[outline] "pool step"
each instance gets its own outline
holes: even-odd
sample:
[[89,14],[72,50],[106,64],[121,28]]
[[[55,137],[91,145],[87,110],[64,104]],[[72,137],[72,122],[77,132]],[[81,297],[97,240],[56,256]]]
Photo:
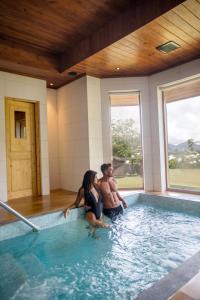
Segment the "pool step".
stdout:
[[36,276],[42,273],[45,269],[44,265],[41,262],[33,253],[28,253],[30,254],[26,254],[19,258],[19,262],[21,266],[22,266],[26,273],[29,277]]
[[7,253],[6,254],[0,255],[0,299],[3,300],[7,300],[11,298],[19,287],[23,284],[24,284],[27,278],[26,272],[25,271],[11,254]]

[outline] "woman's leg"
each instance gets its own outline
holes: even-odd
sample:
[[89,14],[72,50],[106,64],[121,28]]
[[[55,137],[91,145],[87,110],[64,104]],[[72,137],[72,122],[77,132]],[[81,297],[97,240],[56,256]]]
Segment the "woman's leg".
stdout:
[[91,212],[87,212],[86,215],[86,219],[89,223],[90,224],[93,226],[100,227],[109,227],[109,225],[105,223],[101,220],[97,219],[96,218],[95,214]]

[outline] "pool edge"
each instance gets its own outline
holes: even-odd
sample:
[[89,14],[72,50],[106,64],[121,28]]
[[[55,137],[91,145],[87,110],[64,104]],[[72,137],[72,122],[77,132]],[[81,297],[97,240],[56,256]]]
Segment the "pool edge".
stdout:
[[177,268],[165,276],[149,288],[145,290],[134,299],[135,300],[166,300],[170,297],[178,290],[190,280],[199,272],[200,268],[200,251],[198,252],[188,259]]

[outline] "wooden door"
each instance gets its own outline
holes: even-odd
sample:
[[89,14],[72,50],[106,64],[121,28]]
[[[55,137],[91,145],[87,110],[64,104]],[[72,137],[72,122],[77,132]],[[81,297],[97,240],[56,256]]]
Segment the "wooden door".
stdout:
[[7,169],[8,191],[8,199],[10,199],[34,195],[38,194],[37,193],[36,167],[37,162],[36,157],[36,143],[35,120],[35,110],[34,103],[28,102],[18,101],[10,99],[6,99],[6,133],[7,155]]

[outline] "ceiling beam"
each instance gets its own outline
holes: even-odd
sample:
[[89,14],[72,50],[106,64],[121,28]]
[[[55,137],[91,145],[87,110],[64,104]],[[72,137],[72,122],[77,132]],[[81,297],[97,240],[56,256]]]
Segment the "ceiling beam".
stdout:
[[141,0],[136,2],[132,1],[133,4],[130,6],[128,10],[113,19],[91,35],[78,43],[68,50],[61,55],[60,68],[60,73],[71,67],[79,63],[85,59],[93,55],[99,51],[110,45],[141,27],[168,11],[172,9],[176,6],[185,1],[183,0],[169,0],[165,1],[161,0]]
[[7,41],[3,39],[0,39],[0,58],[5,61],[14,63],[23,66],[27,66],[41,70],[56,71],[58,71],[59,61],[57,56],[53,54],[47,53],[31,47],[25,46],[15,42]]

